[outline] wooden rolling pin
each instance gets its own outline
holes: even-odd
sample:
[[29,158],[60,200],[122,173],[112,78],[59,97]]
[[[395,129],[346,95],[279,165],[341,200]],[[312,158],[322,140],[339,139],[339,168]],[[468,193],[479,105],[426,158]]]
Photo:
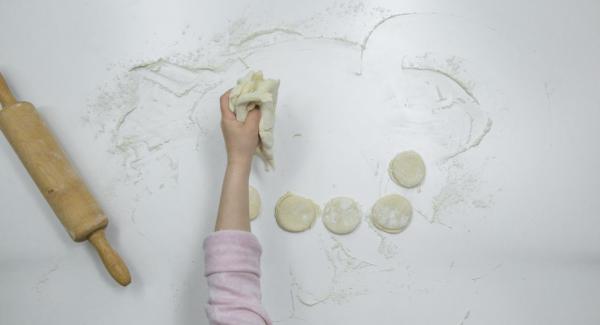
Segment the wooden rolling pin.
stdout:
[[132,281],[127,267],[119,255],[112,248],[105,237],[104,230],[108,224],[108,220],[80,177],[67,159],[65,154],[37,112],[33,105],[27,102],[17,102],[0,73],[0,102],[2,106],[0,110],[0,128],[43,195],[73,240],[77,242],[89,240],[95,248],[107,270],[118,283],[125,286]]

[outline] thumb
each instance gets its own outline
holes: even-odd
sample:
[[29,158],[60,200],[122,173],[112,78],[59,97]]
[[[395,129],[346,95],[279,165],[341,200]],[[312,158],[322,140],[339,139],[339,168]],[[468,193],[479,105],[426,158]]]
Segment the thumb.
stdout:
[[220,97],[220,103],[221,115],[223,120],[234,120],[236,119],[235,115],[229,108],[229,97],[231,90],[231,89],[226,92]]
[[258,129],[261,116],[261,112],[260,109],[252,109],[248,114],[244,124],[247,127]]

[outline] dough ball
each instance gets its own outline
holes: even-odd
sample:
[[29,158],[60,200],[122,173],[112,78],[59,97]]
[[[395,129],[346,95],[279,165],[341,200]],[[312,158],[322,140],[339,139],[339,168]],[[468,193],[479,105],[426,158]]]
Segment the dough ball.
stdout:
[[413,212],[411,203],[407,199],[400,195],[396,194],[391,194],[381,198],[376,202],[372,208],[371,216],[371,220],[374,225],[381,230],[390,233],[400,233],[408,226],[411,220]]
[[291,232],[301,232],[311,228],[320,210],[319,206],[311,200],[288,192],[279,199],[275,208],[275,214],[276,220],[280,227],[285,230]]
[[391,178],[399,185],[407,188],[411,188],[421,184],[426,174],[426,168],[422,158],[416,151],[404,151],[395,156],[395,158],[390,162],[388,170]]
[[326,228],[333,233],[341,235],[350,233],[355,230],[360,223],[361,222],[362,214],[360,207],[353,199],[346,197],[337,197],[330,200],[325,206],[322,217],[323,222]]
[[250,220],[252,220],[256,219],[260,212],[261,206],[261,200],[259,192],[253,187],[251,185],[249,188],[249,216]]

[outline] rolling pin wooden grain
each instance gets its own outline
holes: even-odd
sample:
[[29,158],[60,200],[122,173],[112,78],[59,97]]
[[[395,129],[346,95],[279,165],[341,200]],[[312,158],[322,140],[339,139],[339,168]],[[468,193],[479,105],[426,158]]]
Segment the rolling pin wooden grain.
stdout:
[[76,171],[68,161],[65,154],[44,122],[36,111],[33,105],[27,102],[17,102],[0,73],[0,102],[3,107],[0,111],[0,128],[43,195],[73,240],[77,242],[89,240],[95,248],[107,270],[118,283],[125,286],[132,281],[127,267],[119,255],[109,244],[103,232],[109,221]]

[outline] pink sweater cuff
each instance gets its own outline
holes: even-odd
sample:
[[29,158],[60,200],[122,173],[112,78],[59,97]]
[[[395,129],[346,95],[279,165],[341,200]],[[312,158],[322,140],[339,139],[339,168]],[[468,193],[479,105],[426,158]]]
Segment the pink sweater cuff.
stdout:
[[205,253],[205,275],[208,276],[215,273],[226,272],[242,272],[253,273],[260,278],[260,258],[262,251],[260,244],[256,237],[251,233],[246,231],[230,230],[222,230],[210,234],[205,240],[203,246]]

